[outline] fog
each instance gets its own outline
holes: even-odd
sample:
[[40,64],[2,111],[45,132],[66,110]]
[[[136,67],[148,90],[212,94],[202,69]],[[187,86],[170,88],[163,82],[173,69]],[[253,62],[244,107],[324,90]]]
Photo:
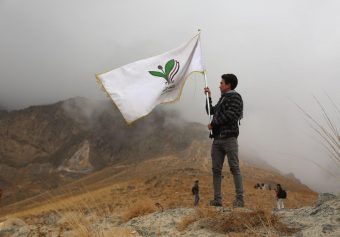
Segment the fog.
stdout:
[[[221,74],[234,73],[239,79],[238,91],[243,96],[245,107],[244,118],[241,122],[239,142],[240,147],[256,157],[260,157],[285,173],[292,173],[304,183],[318,191],[340,192],[340,167],[321,144],[321,139],[312,129],[306,117],[298,108],[297,104],[310,113],[319,121],[323,121],[321,110],[312,96],[320,100],[339,129],[340,116],[333,105],[332,100],[339,108],[340,96],[340,26],[340,1],[302,1],[201,1],[195,0],[163,2],[154,0],[134,1],[92,1],[0,0],[0,108],[19,109],[32,105],[46,104],[76,96],[84,96],[91,99],[104,99],[105,95],[97,86],[94,74],[104,72],[134,61],[163,53],[187,41],[201,29],[201,39],[203,55],[213,99],[216,104],[219,96],[218,86]],[[186,120],[207,124],[208,120],[204,110],[205,98],[203,92],[204,78],[198,74],[190,77],[187,81],[180,101],[175,104],[161,106],[179,111]]]

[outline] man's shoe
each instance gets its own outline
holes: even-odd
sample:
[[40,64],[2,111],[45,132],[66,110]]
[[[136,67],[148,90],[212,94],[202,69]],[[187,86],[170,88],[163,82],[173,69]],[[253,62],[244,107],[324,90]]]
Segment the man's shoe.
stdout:
[[222,205],[221,201],[213,200],[211,200],[209,204],[211,205],[209,206],[212,206],[221,207]]
[[244,207],[244,201],[240,199],[236,199],[233,203],[233,206],[234,208],[239,207]]

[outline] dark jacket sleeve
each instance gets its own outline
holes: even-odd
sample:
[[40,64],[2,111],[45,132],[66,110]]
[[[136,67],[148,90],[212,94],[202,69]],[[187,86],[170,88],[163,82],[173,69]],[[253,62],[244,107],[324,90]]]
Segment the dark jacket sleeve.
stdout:
[[243,103],[242,99],[240,95],[236,93],[232,96],[222,104],[221,105],[222,107],[219,113],[218,113],[216,117],[215,115],[212,121],[212,126],[217,125],[222,125],[227,123],[231,121],[238,121],[242,116],[243,107]]
[[[210,112],[211,115],[213,115],[215,110],[215,108],[212,104],[212,100],[210,96],[209,98]],[[209,114],[208,111],[208,104],[206,99],[206,113]]]
[[198,193],[199,191],[199,187],[197,186],[193,186],[192,189],[192,194],[194,195]]

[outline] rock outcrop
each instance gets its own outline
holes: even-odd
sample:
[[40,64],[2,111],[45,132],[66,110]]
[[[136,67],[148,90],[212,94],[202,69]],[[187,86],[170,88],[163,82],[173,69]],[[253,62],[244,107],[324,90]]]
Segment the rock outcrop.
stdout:
[[320,194],[315,206],[310,206],[297,209],[287,210],[282,211],[279,215],[282,217],[285,223],[292,227],[299,229],[299,230],[294,236],[300,237],[323,236],[331,237],[332,236],[336,237],[340,236],[340,195],[336,195],[325,193]]

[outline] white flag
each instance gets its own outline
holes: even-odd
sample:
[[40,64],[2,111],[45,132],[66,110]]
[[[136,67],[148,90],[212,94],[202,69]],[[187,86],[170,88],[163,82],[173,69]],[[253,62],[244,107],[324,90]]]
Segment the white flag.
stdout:
[[127,123],[131,123],[139,118],[148,114],[159,104],[174,101],[179,98],[186,79],[192,72],[198,72],[203,73],[204,69],[202,61],[199,34],[188,42],[177,48],[161,55],[137,61],[105,73],[96,75],[97,80],[101,83],[107,93],[115,103],[125,119]]

